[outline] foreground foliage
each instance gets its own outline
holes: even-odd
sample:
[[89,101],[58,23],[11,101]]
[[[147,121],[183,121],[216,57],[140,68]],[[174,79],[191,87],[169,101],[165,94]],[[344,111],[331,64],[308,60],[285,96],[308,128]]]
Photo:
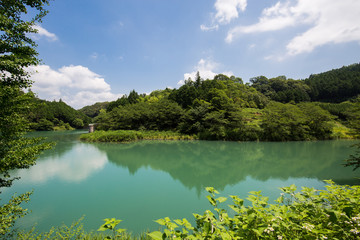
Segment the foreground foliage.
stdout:
[[214,209],[206,210],[203,215],[193,214],[195,218],[195,226],[187,219],[178,219],[172,220],[167,217],[155,221],[164,229],[137,236],[134,236],[118,226],[122,221],[115,218],[104,219],[104,223],[99,228],[97,233],[85,231],[81,219],[75,222],[69,227],[64,225],[57,228],[53,227],[49,232],[41,233],[36,232],[34,227],[31,231],[17,233],[17,239],[146,239],[162,240],[169,239],[276,239],[280,240],[291,239],[360,239],[360,186],[335,185],[333,181],[327,181],[326,190],[318,190],[311,188],[304,187],[299,192],[295,185],[281,188],[282,192],[274,205],[268,202],[269,198],[262,196],[260,191],[251,193],[245,200],[231,194],[232,203],[225,209],[220,206],[227,201],[227,197],[217,196],[219,192],[211,187],[207,187],[206,191],[211,194],[206,197]]
[[[3,187],[10,187],[12,183],[17,178],[12,175],[14,169],[28,168],[34,164],[39,154],[46,149],[51,148],[50,144],[43,143],[41,138],[28,138],[24,136],[28,128],[28,123],[25,116],[29,111],[29,99],[34,95],[30,92],[24,94],[24,90],[30,88],[32,83],[26,68],[38,64],[40,60],[37,58],[36,43],[28,36],[37,32],[35,25],[40,22],[47,12],[45,6],[50,2],[47,0],[3,0],[0,3],[0,112],[0,194]],[[16,197],[15,196],[7,203],[3,203],[0,207],[0,237],[5,238],[9,235],[12,227],[17,219],[25,215],[28,211],[20,206],[21,202],[25,202],[29,200],[30,192]]]
[[161,231],[155,231],[149,234],[154,240],[169,239],[360,239],[360,186],[344,186],[336,185],[331,181],[327,181],[326,190],[316,190],[312,188],[303,187],[301,191],[297,191],[295,184],[288,187],[281,188],[282,192],[281,196],[276,200],[277,204],[268,204],[268,197],[261,196],[261,192],[251,192],[247,199],[251,204],[248,206],[244,204],[244,200],[236,196],[230,196],[234,204],[228,206],[233,210],[229,214],[226,209],[220,208],[220,204],[225,202],[228,199],[224,197],[215,197],[218,193],[215,189],[210,187],[205,189],[211,194],[207,197],[210,203],[214,207],[213,211],[207,210],[203,215],[195,214],[196,226],[193,226],[188,220],[184,219],[170,220],[168,217],[155,221],[166,228]]
[[69,226],[64,224],[58,227],[53,227],[47,232],[38,233],[34,227],[29,231],[20,231],[13,235],[17,239],[26,240],[59,239],[72,239],[95,240],[111,239],[134,240],[151,240],[151,238],[144,233],[140,234],[139,236],[135,236],[130,233],[126,232],[126,229],[118,229],[117,226],[121,221],[114,218],[110,219],[104,219],[105,223],[101,225],[97,232],[89,232],[85,231],[82,221],[85,217],[81,217],[79,220],[75,221]]

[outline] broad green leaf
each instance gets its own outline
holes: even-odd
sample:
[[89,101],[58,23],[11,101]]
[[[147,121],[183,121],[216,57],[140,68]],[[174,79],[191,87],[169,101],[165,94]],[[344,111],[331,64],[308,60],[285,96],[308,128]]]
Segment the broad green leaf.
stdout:
[[219,203],[222,203],[226,201],[228,199],[225,197],[220,197],[216,199]]
[[163,219],[159,219],[154,222],[157,222],[159,224],[164,226],[165,224],[166,226],[166,221]]
[[175,222],[175,223],[179,225],[183,225],[183,222],[179,219],[177,219],[173,221]]
[[256,195],[256,196],[260,196],[261,195],[261,191],[250,191],[249,194]]
[[228,205],[231,209],[237,213],[240,213],[241,212],[239,208],[236,206],[232,205]]
[[156,231],[146,234],[152,238],[152,239],[157,240],[162,240],[163,238],[163,233],[162,233],[159,231]]
[[214,188],[212,187],[206,187],[205,190],[210,193],[213,193]]
[[297,190],[297,188],[295,184],[292,184],[289,188],[290,191],[293,192]]
[[183,223],[185,227],[186,228],[190,230],[193,230],[194,229],[191,224],[191,223],[187,221],[188,220],[184,218],[183,221]]
[[96,231],[105,231],[109,229],[110,228],[106,225],[104,225],[100,226],[100,228]]
[[207,187],[204,189],[208,192],[214,194],[212,193],[219,194],[219,192],[215,189],[212,187]]
[[169,228],[174,229],[178,227],[175,223],[170,222],[168,223],[167,224],[167,225]]

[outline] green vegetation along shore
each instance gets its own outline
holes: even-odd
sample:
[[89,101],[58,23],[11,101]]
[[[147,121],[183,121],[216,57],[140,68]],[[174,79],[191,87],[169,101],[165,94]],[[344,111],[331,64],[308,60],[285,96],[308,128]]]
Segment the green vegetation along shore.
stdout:
[[130,142],[140,140],[193,140],[197,139],[196,136],[187,135],[169,131],[145,131],[123,130],[119,130],[117,131],[96,131],[92,133],[84,134],[80,135],[80,140],[84,141],[93,142]]
[[[346,138],[358,138],[360,120],[360,64],[354,64],[349,66],[310,76],[307,80],[299,80],[289,79],[284,76],[269,79],[263,76],[251,78],[250,83],[244,84],[241,78],[233,76],[229,77],[221,74],[217,75],[212,79],[202,79],[198,73],[195,79],[188,79],[183,86],[177,89],[156,90],[149,94],[139,94],[134,90],[113,102],[89,106],[81,110],[84,113],[90,113],[97,125],[97,130],[136,130],[159,131],[171,131],[196,137],[201,140],[254,141],[291,141],[320,140]],[[100,106],[105,107],[99,111]]]

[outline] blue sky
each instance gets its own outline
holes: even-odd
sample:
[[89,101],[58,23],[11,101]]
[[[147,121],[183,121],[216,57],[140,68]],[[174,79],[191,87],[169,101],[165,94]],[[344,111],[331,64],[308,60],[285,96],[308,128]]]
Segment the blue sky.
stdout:
[[32,67],[33,90],[41,98],[51,100],[61,99],[76,108],[102,101],[112,101],[134,89],[140,93],[149,93],[154,90],[180,87],[184,79],[191,77],[198,71],[203,79],[210,78],[219,73],[240,77],[247,83],[251,77],[263,75],[269,78],[283,75],[295,79],[303,79],[314,73],[318,73],[358,62],[360,54],[360,1],[354,0],[186,0],[53,0],[49,7],[49,13],[40,25],[35,27],[40,31],[32,37],[37,41],[40,57],[43,61],[40,66]]

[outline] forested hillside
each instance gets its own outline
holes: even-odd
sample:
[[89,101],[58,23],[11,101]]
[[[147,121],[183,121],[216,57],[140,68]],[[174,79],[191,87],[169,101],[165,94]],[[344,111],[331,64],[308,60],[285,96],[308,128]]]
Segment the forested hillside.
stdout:
[[74,109],[61,100],[57,102],[55,101],[49,102],[51,101],[42,100],[34,97],[31,102],[31,110],[28,116],[29,121],[31,122],[30,127],[33,130],[61,130],[80,129],[86,127],[91,122],[91,118],[87,116],[83,113]]
[[217,140],[255,140],[278,141],[325,139],[348,137],[354,137],[359,129],[360,123],[360,64],[354,64],[349,66],[319,74],[315,74],[304,80],[296,80],[281,76],[269,79],[264,76],[255,77],[250,79],[250,83],[244,84],[241,78],[220,74],[211,79],[203,80],[198,73],[195,80],[190,79],[186,80],[184,85],[177,89],[171,89],[157,90],[148,95],[138,93],[134,90],[113,102],[96,103],[76,111],[61,101],[55,103],[34,98],[34,109],[29,117],[32,122],[32,129],[39,130],[82,128],[91,121],[98,123],[97,129],[106,130],[165,130],[177,131],[184,134],[195,135],[200,139]]
[[[99,124],[97,129],[110,130],[126,129],[131,130],[167,130],[178,131],[185,134],[196,135],[201,139],[216,140],[255,140],[278,141],[325,139],[355,136],[360,122],[360,91],[357,87],[360,70],[359,63],[336,70],[333,70],[323,74],[312,75],[309,79],[303,80],[288,79],[284,76],[268,79],[263,76],[252,78],[249,84],[243,84],[241,78],[230,77],[220,74],[211,79],[204,80],[198,75],[195,80],[188,79],[184,85],[177,89],[156,90],[149,95],[139,94],[134,90],[116,101],[109,103],[107,109],[102,110],[95,120]],[[319,96],[325,96],[326,89],[333,89],[334,97],[331,102],[345,101],[341,103],[329,103],[315,102],[315,100],[329,100]],[[333,77],[327,82],[327,76],[331,73]],[[351,91],[344,91],[349,88],[351,85]]]
[[332,102],[339,103],[356,97],[360,92],[360,64],[352,64],[352,65],[318,74],[313,74],[308,78],[304,80],[298,80],[288,79],[284,76],[269,79],[264,76],[255,77],[250,80],[252,86],[272,100],[286,103],[292,101],[296,102],[311,101]]
[[109,103],[110,102],[98,102],[90,106],[86,106],[78,110],[80,112],[88,116],[89,117],[93,118],[99,115],[101,109],[106,109],[108,107]]
[[338,103],[357,96],[360,92],[360,64],[353,64],[348,66],[326,72],[319,74],[314,74],[305,80],[305,82],[311,89],[311,100],[316,101],[336,102]]

